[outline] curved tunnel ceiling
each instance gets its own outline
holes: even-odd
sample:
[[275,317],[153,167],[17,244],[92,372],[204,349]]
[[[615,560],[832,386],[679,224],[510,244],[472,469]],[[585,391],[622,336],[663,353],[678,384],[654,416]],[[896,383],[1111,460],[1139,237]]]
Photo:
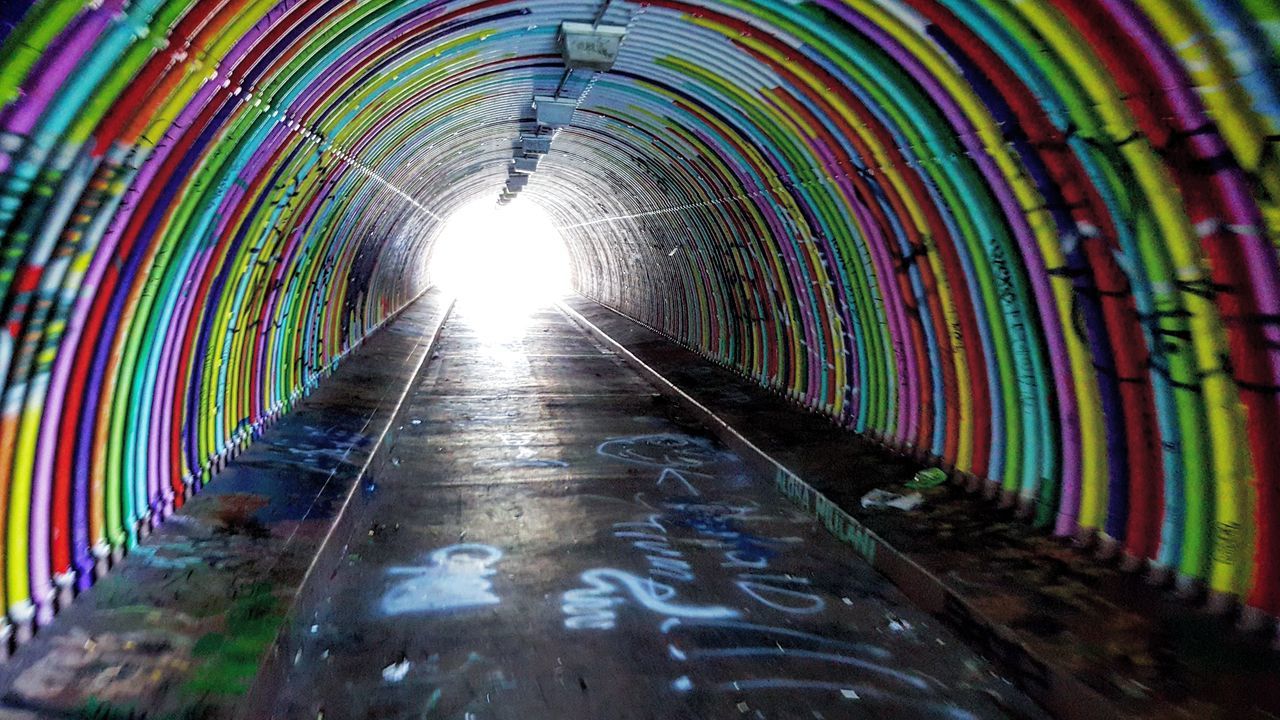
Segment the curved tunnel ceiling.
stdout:
[[127,547],[324,376],[352,347],[426,287],[429,244],[452,209],[501,190],[518,136],[535,130],[530,98],[561,90],[580,103],[523,194],[552,212],[568,241],[577,288],[852,429],[990,481],[1057,534],[1097,533],[1132,555],[1273,615],[1280,611],[1280,267],[1280,9],[1268,0],[770,0],[610,2],[600,19],[629,30],[610,72],[566,71],[555,41],[561,20],[592,21],[602,6],[587,2],[363,0],[46,0],[7,20],[0,55],[0,295],[8,333],[0,334],[0,520],[5,525],[3,603],[15,623],[50,619],[54,584],[91,584],[95,559]]

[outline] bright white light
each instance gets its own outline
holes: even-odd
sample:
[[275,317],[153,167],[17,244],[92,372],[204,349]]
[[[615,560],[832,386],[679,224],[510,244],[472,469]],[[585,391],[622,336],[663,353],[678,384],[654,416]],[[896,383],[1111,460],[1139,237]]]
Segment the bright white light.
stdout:
[[433,251],[430,269],[432,280],[446,292],[455,295],[470,310],[492,316],[523,316],[570,291],[569,260],[565,245],[550,216],[535,204],[519,198],[508,206],[498,206],[491,198],[466,205],[449,217]]

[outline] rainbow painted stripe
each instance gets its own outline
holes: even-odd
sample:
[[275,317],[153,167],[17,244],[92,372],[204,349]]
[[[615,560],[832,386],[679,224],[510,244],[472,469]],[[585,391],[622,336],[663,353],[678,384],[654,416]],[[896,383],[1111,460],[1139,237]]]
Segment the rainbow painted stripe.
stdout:
[[[992,481],[1061,535],[1087,531],[1270,614],[1280,613],[1280,283],[1280,7],[1270,0],[731,0],[616,2],[607,17],[630,28],[616,67],[606,74],[575,73],[565,88],[583,97],[572,127],[560,132],[526,193],[555,214],[568,240],[579,288],[854,429]],[[96,560],[131,544],[321,379],[348,350],[428,284],[424,264],[442,218],[465,201],[498,191],[533,95],[553,92],[564,69],[554,47],[558,22],[592,18],[598,2],[363,0],[43,0],[0,26],[0,298],[8,332],[0,334],[0,517],[3,521],[3,603],[14,622],[50,620],[56,583],[91,584]]]

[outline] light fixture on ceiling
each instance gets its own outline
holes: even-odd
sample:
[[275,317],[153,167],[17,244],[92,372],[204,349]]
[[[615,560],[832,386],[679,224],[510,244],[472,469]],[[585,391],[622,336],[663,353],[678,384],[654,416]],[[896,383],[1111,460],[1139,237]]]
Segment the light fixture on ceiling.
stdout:
[[532,156],[514,157],[511,168],[512,173],[529,174],[536,172],[540,156]]
[[566,66],[571,69],[585,69],[599,71],[606,71],[612,68],[617,58],[621,43],[627,34],[625,26],[609,25],[599,25],[588,23],[566,21],[561,24],[559,37],[562,55]]
[[544,155],[549,153],[551,142],[550,136],[522,135],[520,138],[520,150],[525,156],[536,155]]
[[540,125],[554,130],[570,125],[577,105],[577,99],[562,99],[551,96],[540,95],[534,97],[532,106],[535,111],[536,122]]
[[506,186],[508,192],[515,193],[523,189],[527,184],[530,176],[521,174],[508,175]]

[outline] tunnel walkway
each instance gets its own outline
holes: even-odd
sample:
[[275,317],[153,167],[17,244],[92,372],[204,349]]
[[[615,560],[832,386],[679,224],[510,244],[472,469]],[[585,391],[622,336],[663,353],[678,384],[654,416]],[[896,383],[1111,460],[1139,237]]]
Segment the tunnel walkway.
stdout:
[[1027,717],[1038,712],[972,653],[812,520],[794,510],[775,490],[555,307],[536,311],[523,327],[494,328],[475,309],[461,302],[445,325],[433,356],[415,381],[382,451],[388,456],[348,510],[344,552],[331,576],[319,578],[287,634],[284,678],[274,693],[276,718],[696,718]]
[[431,351],[433,338],[451,303],[435,290],[425,293],[357,347],[318,386],[262,432],[261,437],[229,458],[225,467],[160,526],[143,525],[142,540],[123,557],[103,556],[98,581],[61,609],[57,622],[42,628],[0,667],[0,720],[36,720],[46,718],[200,718],[210,720],[243,716],[247,696],[305,577],[317,566],[328,567],[328,540],[359,478],[374,460],[408,386]]

